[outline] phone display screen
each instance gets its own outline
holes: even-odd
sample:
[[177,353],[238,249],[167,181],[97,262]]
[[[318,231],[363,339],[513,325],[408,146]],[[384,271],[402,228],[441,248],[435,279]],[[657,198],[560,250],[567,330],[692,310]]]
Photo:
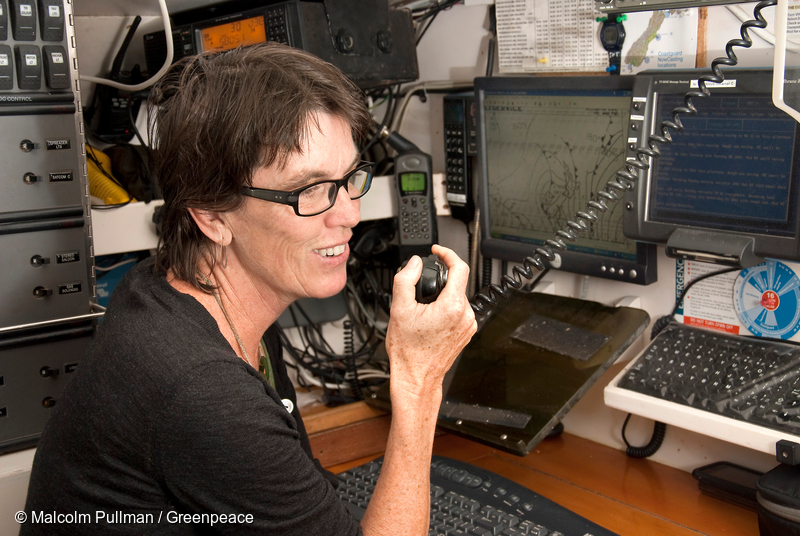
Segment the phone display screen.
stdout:
[[426,195],[426,174],[421,172],[408,172],[400,174],[400,189],[403,195]]
[[203,51],[212,50],[229,50],[241,46],[247,46],[267,41],[263,16],[260,15],[255,17],[223,24],[206,28],[199,31],[201,44]]
[[462,102],[445,101],[443,107],[443,119],[446,124],[464,124],[464,106]]

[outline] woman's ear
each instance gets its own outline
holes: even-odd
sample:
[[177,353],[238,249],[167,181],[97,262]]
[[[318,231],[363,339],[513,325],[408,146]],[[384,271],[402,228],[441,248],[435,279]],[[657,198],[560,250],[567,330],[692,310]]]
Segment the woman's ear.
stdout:
[[208,210],[193,208],[188,208],[189,213],[202,233],[210,240],[215,243],[221,245],[226,246],[232,241],[232,235],[223,217],[222,213]]

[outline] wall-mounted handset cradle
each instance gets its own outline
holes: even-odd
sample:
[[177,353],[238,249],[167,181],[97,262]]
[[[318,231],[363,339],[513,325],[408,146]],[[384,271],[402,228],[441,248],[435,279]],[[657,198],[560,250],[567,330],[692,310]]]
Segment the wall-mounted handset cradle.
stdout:
[[443,125],[445,149],[446,181],[446,199],[453,217],[468,224],[474,220],[475,210],[473,195],[472,176],[473,158],[477,155],[476,142],[476,108],[474,96],[474,92],[445,95],[443,102]]
[[438,232],[433,194],[432,158],[405,138],[395,132],[390,133],[386,130],[382,130],[381,135],[398,154],[395,158],[395,177],[398,211],[398,234],[400,261],[405,261],[415,254],[426,257],[430,252],[430,246],[438,241]]

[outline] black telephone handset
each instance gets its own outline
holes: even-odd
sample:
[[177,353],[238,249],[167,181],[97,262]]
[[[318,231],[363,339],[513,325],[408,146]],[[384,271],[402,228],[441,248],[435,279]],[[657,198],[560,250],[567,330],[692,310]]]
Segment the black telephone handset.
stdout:
[[[435,301],[447,282],[448,274],[448,268],[440,258],[436,255],[432,254],[422,258],[422,271],[419,279],[416,285],[416,300],[418,303],[427,304]],[[399,269],[404,268],[409,260],[405,260]]]
[[477,155],[475,104],[474,94],[470,92],[451,95],[445,95],[443,102],[445,165],[445,171],[446,199],[453,217],[468,224],[474,220],[475,210],[471,181],[472,171],[472,158]]
[[395,159],[395,178],[398,208],[398,236],[401,261],[406,260],[415,254],[422,256],[430,252],[430,246],[438,241],[438,233],[435,207],[433,197],[432,164],[430,155],[420,152],[412,152],[398,155]]

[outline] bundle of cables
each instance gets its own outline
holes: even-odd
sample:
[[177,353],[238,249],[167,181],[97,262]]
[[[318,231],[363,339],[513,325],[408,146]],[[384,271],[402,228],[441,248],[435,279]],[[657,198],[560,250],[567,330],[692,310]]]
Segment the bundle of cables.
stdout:
[[296,303],[288,310],[305,318],[308,323],[293,330],[291,334],[281,328],[280,335],[286,366],[296,371],[298,384],[307,389],[320,388],[323,392],[323,400],[329,407],[364,399],[365,393],[383,384],[388,378],[388,360],[382,350],[385,326],[372,326],[365,324],[350,310],[344,319],[326,326],[331,330],[343,330],[343,352],[337,353],[326,339],[322,326],[311,323],[302,307]]
[[[383,343],[388,323],[393,279],[399,265],[397,252],[388,245],[395,230],[391,221],[362,222],[356,229],[350,242],[351,256],[347,263],[348,279],[343,293],[347,311],[343,319],[327,325],[314,325],[303,308],[296,303],[289,308],[293,325],[308,324],[281,334],[284,350],[284,358],[288,366],[296,370],[299,384],[305,387],[322,388],[326,404],[333,405],[363,399],[388,380],[389,366]],[[325,334],[332,339],[343,340],[342,351],[334,351]]]

